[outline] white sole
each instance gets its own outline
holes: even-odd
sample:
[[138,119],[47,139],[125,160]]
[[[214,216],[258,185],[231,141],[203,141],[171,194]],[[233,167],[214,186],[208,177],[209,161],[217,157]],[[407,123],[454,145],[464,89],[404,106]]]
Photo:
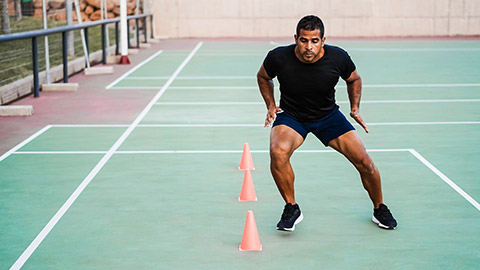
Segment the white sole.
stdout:
[[293,228],[281,228],[277,227],[277,230],[286,231],[288,231],[293,232],[295,229],[295,225],[299,223],[303,220],[303,213],[301,213],[301,214],[294,223],[295,224],[291,227]]
[[377,224],[378,227],[385,229],[394,229],[397,227],[394,227],[392,228],[383,224],[376,219],[375,216],[372,216],[372,221],[376,224]]

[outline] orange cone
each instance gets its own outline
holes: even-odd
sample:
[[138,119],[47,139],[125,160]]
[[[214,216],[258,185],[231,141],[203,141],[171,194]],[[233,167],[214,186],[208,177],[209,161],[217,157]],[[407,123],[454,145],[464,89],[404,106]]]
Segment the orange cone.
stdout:
[[244,176],[243,183],[240,195],[238,199],[240,201],[257,201],[257,197],[255,191],[251,173],[249,170],[245,170],[245,174]]
[[250,151],[250,149],[248,143],[244,143],[243,152],[239,168],[241,170],[255,170],[253,163],[252,157]]
[[262,251],[262,245],[261,245],[254,216],[253,211],[248,211],[242,239],[239,249],[241,251]]

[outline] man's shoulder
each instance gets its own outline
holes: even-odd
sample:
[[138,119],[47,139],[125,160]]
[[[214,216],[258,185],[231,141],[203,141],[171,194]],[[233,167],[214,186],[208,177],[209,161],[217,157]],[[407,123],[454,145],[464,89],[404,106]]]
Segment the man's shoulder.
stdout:
[[348,54],[346,50],[337,46],[333,45],[325,44],[324,47],[324,49],[330,53],[338,55],[346,55]]
[[291,45],[280,46],[275,48],[270,51],[269,50],[269,55],[274,56],[288,55],[289,54],[294,51],[295,44],[289,44]]

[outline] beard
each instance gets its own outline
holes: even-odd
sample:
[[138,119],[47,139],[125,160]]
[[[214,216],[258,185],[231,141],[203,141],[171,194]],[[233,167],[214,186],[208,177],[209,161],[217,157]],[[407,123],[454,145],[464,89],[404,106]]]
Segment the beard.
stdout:
[[315,59],[317,58],[318,54],[318,53],[316,54],[312,51],[305,51],[302,55],[303,60],[310,63],[311,62]]

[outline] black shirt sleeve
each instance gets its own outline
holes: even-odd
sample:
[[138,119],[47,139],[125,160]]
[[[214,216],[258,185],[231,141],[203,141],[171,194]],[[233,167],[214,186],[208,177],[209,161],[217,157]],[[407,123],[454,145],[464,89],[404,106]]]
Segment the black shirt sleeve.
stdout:
[[352,72],[356,70],[356,66],[355,65],[350,57],[347,52],[342,50],[343,52],[344,53],[342,58],[343,58],[340,65],[340,75],[343,80],[345,80],[349,78]]
[[278,49],[274,49],[269,52],[264,60],[263,65],[267,73],[270,78],[274,78],[277,76],[281,69],[281,61],[278,54]]

